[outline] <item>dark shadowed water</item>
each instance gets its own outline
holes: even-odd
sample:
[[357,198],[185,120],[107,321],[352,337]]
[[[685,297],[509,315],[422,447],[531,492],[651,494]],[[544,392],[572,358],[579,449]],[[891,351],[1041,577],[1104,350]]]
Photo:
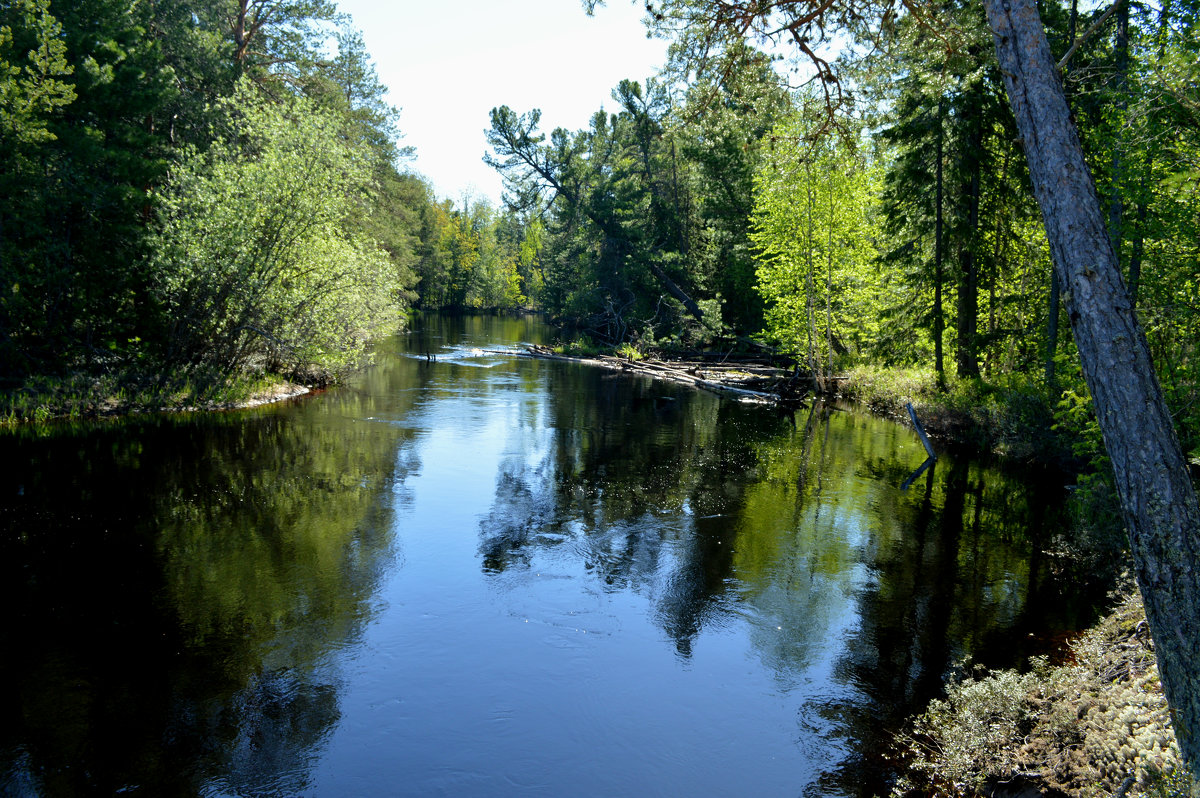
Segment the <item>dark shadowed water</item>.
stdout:
[[0,592],[5,614],[0,630],[0,790],[4,795],[291,796],[855,796],[887,793],[886,735],[928,699],[962,658],[1014,664],[1046,637],[1085,620],[1092,597],[1058,579],[1045,550],[1057,531],[1061,484],[1041,477],[1026,485],[1015,476],[945,456],[904,491],[900,487],[925,454],[909,430],[860,414],[819,406],[783,412],[581,366],[514,357],[490,350],[549,339],[551,331],[531,320],[429,317],[378,350],[377,365],[347,388],[258,410],[44,431],[0,437]]

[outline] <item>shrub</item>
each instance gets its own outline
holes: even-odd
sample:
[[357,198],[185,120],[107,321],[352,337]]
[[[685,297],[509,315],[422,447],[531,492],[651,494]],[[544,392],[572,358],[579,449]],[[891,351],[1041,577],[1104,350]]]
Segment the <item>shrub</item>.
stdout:
[[399,281],[393,267],[376,245],[351,232],[351,217],[370,183],[370,155],[341,135],[340,119],[297,97],[284,103],[264,101],[249,84],[243,84],[232,97],[221,102],[225,128],[206,151],[188,150],[162,193],[161,227],[155,241],[158,292],[170,317],[170,334],[164,357],[170,366],[225,375],[254,365],[292,373],[340,370],[355,363],[368,339],[398,320]]
[[896,792],[919,788],[939,794],[966,795],[981,793],[987,785],[1024,777],[1080,798],[1108,796],[1121,791],[1126,795],[1186,796],[1191,786],[1173,732],[1137,590],[1127,590],[1114,611],[1070,646],[1070,663],[1051,668],[1044,658],[1035,659],[1029,674],[1002,671],[949,686],[946,700],[934,701],[901,741],[901,753],[909,769]]

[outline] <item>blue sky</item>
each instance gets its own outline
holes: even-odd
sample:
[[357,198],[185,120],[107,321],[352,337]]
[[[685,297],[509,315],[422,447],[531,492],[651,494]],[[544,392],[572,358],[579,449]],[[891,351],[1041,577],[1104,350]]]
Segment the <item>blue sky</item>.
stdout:
[[339,0],[339,8],[352,16],[354,26],[361,30],[392,104],[401,108],[402,143],[417,148],[417,161],[411,166],[431,180],[439,196],[460,202],[466,193],[499,203],[501,188],[500,177],[483,163],[490,109],[505,104],[519,112],[541,108],[544,133],[559,126],[573,130],[587,126],[590,116],[602,106],[612,111],[611,90],[624,78],[642,80],[656,73],[665,60],[666,42],[647,39],[641,22],[642,4],[613,0],[588,18],[579,0]]

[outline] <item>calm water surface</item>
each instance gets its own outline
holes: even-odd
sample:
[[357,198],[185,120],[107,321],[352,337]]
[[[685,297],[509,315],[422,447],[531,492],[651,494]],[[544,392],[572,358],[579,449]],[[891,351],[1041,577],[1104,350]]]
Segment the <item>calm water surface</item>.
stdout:
[[0,792],[6,795],[399,796],[856,796],[887,792],[886,734],[929,698],[960,659],[1015,662],[1046,635],[1075,625],[1088,610],[1078,584],[1063,585],[1043,551],[1056,529],[1061,486],[1043,478],[1033,484],[947,455],[905,490],[900,487],[925,454],[908,429],[821,405],[785,413],[595,369],[513,357],[497,351],[520,342],[547,342],[551,331],[530,320],[426,317],[414,332],[381,345],[377,365],[350,386],[291,403],[231,414],[148,419],[0,438],[0,458],[9,474],[0,487],[0,679]]

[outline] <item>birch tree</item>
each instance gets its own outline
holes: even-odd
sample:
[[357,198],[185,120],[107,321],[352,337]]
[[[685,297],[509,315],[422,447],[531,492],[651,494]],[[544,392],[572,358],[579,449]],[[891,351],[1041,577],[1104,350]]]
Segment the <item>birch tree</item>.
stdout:
[[765,319],[768,333],[790,351],[802,355],[812,373],[823,376],[831,371],[837,355],[848,353],[848,342],[860,350],[874,338],[876,313],[869,311],[880,289],[873,265],[877,256],[872,208],[877,185],[871,166],[838,137],[820,136],[814,97],[802,96],[799,109],[772,133],[772,146],[756,176],[751,237],[760,254],[756,288],[767,304]]

